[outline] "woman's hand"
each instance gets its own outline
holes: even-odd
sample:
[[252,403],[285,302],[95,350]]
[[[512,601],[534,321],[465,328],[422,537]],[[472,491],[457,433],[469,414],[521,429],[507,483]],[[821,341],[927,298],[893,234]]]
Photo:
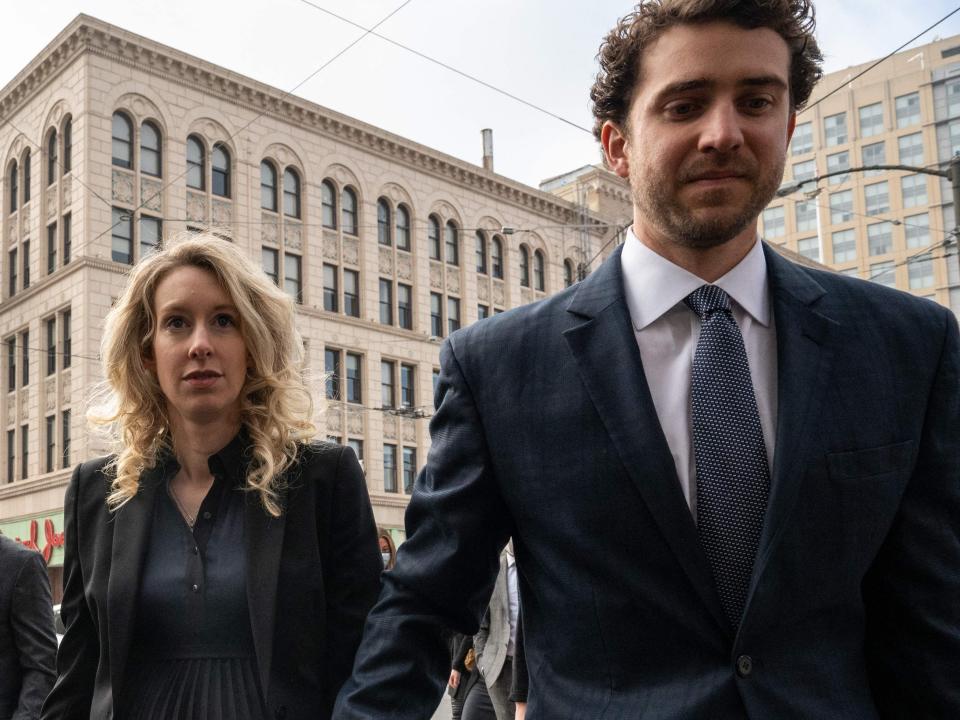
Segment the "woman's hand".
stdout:
[[457,669],[452,669],[450,675],[448,682],[449,687],[453,689],[457,689],[460,683],[460,673]]
[[527,702],[516,702],[515,705],[515,716],[514,720],[524,720]]

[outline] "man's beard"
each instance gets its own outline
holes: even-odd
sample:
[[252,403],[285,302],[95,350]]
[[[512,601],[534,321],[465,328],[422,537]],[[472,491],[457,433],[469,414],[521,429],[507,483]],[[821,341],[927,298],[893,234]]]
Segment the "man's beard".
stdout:
[[[638,163],[631,163],[630,182],[635,203],[647,221],[675,243],[688,248],[705,249],[722,245],[735,237],[753,223],[775,194],[782,178],[785,159],[765,172],[758,170],[756,161],[746,162],[722,159],[718,162],[702,163],[669,176],[660,169],[654,172]],[[687,183],[706,172],[728,170],[742,176],[742,180],[750,184],[751,190],[745,202],[739,207],[732,207],[724,213],[709,213],[709,217],[699,218],[678,197],[679,190]],[[731,204],[731,187],[703,191],[698,198],[698,207],[705,210]]]

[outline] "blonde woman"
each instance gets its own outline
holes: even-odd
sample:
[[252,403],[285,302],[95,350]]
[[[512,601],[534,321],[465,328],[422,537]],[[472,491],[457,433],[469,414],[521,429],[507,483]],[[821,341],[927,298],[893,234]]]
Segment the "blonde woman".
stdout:
[[302,342],[295,328],[293,303],[231,243],[203,234],[156,253],[133,268],[125,291],[108,317],[101,349],[112,410],[92,419],[109,426],[116,440],[116,454],[79,465],[66,493],[65,587],[62,611],[67,630],[58,655],[58,680],[44,706],[42,718],[197,719],[328,718],[338,689],[349,674],[366,614],[378,594],[381,565],[377,535],[362,472],[351,449],[313,442],[312,401],[302,373]]

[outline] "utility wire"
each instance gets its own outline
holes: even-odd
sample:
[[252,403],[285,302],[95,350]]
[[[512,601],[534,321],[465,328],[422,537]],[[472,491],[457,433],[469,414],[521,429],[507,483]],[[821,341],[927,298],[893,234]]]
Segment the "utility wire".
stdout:
[[577,129],[592,135],[593,131],[581,125],[483,80],[424,53],[374,31],[377,26],[367,29],[362,25],[325,8],[309,0],[300,0],[305,4],[317,10],[348,24],[365,31],[370,34],[395,46],[495,92]]
[[821,97],[815,102],[805,107],[800,113],[808,111],[839,91],[846,85],[848,85],[864,75],[936,27],[944,22],[959,11],[960,13],[960,7],[957,7],[945,16],[930,26],[883,57],[873,63],[865,69],[853,77],[845,81],[825,95]]
[[[295,86],[281,95],[278,101],[283,101],[346,52],[357,44],[368,35],[375,34],[373,31],[410,3],[413,0],[405,0],[402,4],[388,14],[369,29],[364,28],[365,32],[325,62]],[[189,169],[187,168],[171,179],[152,195],[144,200],[130,212],[125,214],[132,218],[134,214],[143,208],[149,202],[163,193],[166,189],[186,175]],[[78,252],[87,246],[94,243],[115,229],[125,219],[121,218],[105,230],[89,240],[78,244],[74,247],[74,252]],[[267,114],[268,110],[264,109],[256,114],[252,119],[232,134],[228,135],[228,139],[232,140],[258,120]],[[112,207],[112,203],[104,201],[108,207]]]

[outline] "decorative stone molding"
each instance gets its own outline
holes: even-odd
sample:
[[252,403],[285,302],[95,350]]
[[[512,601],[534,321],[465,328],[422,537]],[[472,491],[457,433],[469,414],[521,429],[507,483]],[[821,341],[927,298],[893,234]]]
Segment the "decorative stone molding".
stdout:
[[402,280],[408,281],[412,281],[413,277],[413,264],[411,256],[406,253],[398,253],[396,261],[397,265],[397,277]]
[[7,402],[7,421],[6,423],[8,426],[16,424],[17,414],[17,404],[14,402]]
[[114,168],[112,171],[112,198],[114,201],[129,205],[133,205],[134,197],[133,178],[130,172]]
[[415,421],[409,418],[402,418],[402,438],[405,445],[409,446],[416,443],[416,430]]
[[279,245],[279,238],[278,219],[272,214],[262,213],[261,218],[261,238],[262,242],[274,245]]
[[387,275],[393,275],[394,271],[394,258],[392,249],[388,247],[379,246],[378,253],[378,270],[380,274]]
[[324,233],[323,240],[323,246],[322,250],[324,259],[331,260],[335,262],[339,262],[339,241],[335,234],[329,233]]
[[56,378],[52,377],[46,380],[44,384],[45,406],[45,411],[50,411],[55,409],[57,400],[56,385]]
[[21,232],[24,237],[29,237],[30,233],[31,215],[32,202],[27,202],[21,206],[18,215],[21,225]]
[[49,188],[44,193],[46,216],[48,222],[52,219],[56,219],[58,212],[58,200],[56,192],[56,188]]
[[458,272],[451,272],[446,275],[446,290],[451,293],[458,295],[460,294],[460,277]]
[[350,185],[359,190],[359,181],[355,174],[348,168],[340,164],[335,164],[328,169],[327,176],[333,178],[340,188],[346,185]]
[[302,228],[301,224],[292,222],[288,219],[284,224],[284,241],[286,248],[294,250],[302,250]]
[[493,294],[494,304],[500,307],[505,307],[505,292],[504,283],[501,281],[493,281]]
[[142,121],[149,118],[159,121],[163,117],[155,104],[150,100],[141,95],[134,93],[127,93],[118,99],[116,105],[117,109],[124,108],[129,109],[135,116],[138,121]]
[[207,197],[205,193],[199,192],[193,192],[188,190],[186,196],[186,215],[188,222],[207,222]]
[[532,289],[525,287],[521,287],[521,304],[528,304],[534,300],[534,295]]
[[286,166],[292,165],[299,170],[300,162],[297,156],[290,148],[283,144],[279,143],[273,143],[264,151],[264,156],[272,158],[277,161],[280,165],[279,169],[281,173]]
[[163,186],[161,182],[157,180],[141,177],[140,185],[141,193],[141,205],[146,209],[153,212],[162,213],[162,190]]
[[338,405],[332,405],[325,411],[326,427],[328,431],[336,432],[340,432],[343,426],[342,413],[341,407]]
[[408,205],[408,207],[412,205],[412,200],[407,191],[395,183],[392,182],[385,185],[381,191],[381,195],[387,197],[395,206],[401,203]]
[[350,265],[359,266],[359,241],[354,238],[344,238],[342,244],[343,262]]
[[73,175],[69,173],[62,176],[60,181],[63,205],[65,209],[72,204],[73,196]]
[[232,202],[214,198],[212,202],[212,218],[214,224],[222,226],[229,225],[233,219],[233,206]]
[[385,440],[396,440],[398,436],[397,417],[383,413],[383,436]]
[[431,288],[443,291],[443,274],[442,265],[437,262],[430,262],[430,284]]
[[7,235],[8,244],[12,245],[16,243],[19,238],[17,217],[14,217],[8,222]]
[[365,434],[364,429],[365,421],[364,423],[365,414],[364,416],[365,409],[362,407],[354,407],[348,406],[347,411],[347,431],[349,435],[356,436],[362,436]]
[[478,300],[485,303],[489,302],[490,293],[488,282],[483,278],[478,279],[477,290]]
[[[7,85],[7,91],[0,99],[0,122],[9,118],[60,71],[83,52],[89,52],[199,90],[248,110],[292,122],[341,142],[349,144],[386,159],[391,159],[499,200],[553,219],[560,223],[578,223],[579,212],[573,204],[541,191],[530,188],[377,128],[185,54],[113,27],[88,16],[79,16],[58,38],[56,42]],[[597,226],[590,231],[599,237],[605,229],[598,218],[589,215],[586,221]],[[141,99],[143,113],[149,111],[145,99]]]

